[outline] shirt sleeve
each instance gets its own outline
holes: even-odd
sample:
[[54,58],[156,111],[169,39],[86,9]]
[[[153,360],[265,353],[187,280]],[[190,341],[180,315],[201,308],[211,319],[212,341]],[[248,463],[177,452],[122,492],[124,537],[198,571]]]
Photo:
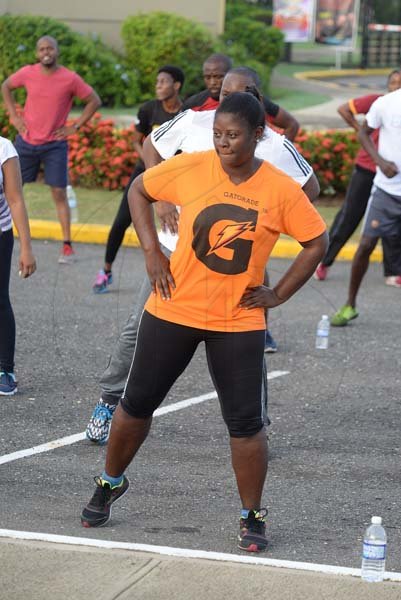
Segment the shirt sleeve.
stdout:
[[26,65],[18,70],[14,73],[9,76],[9,80],[12,88],[24,87],[26,82],[26,76],[31,65]]
[[309,241],[317,237],[326,231],[326,226],[324,221],[316,209],[302,190],[297,188],[291,192],[289,187],[290,195],[290,200],[283,204],[282,227],[282,233],[289,235],[301,243]]
[[89,96],[93,92],[93,88],[89,85],[75,72],[74,77],[73,94],[80,99],[83,100]]
[[275,118],[277,115],[280,109],[279,105],[276,104],[269,99],[264,97],[263,98],[263,102],[266,114],[270,117]]
[[187,199],[187,194],[184,193],[186,174],[195,167],[204,164],[206,152],[193,154],[192,153],[180,154],[162,162],[156,166],[146,170],[143,176],[143,184],[146,191],[154,200],[169,202],[179,206],[183,205]]
[[376,99],[377,100],[380,96],[378,95],[368,95],[349,100],[348,104],[350,109],[353,114],[367,114],[370,108]]
[[1,166],[9,159],[14,157],[18,157],[18,154],[12,142],[5,138],[0,138],[0,164]]
[[274,162],[274,166],[283,171],[303,187],[312,175],[313,174],[313,170],[311,166],[303,157],[289,140],[285,138],[283,142],[281,153],[276,158]]
[[146,136],[152,131],[151,117],[152,107],[150,102],[147,102],[141,106],[138,112],[137,117],[137,122],[135,126],[136,130]]
[[167,159],[175,155],[177,151],[181,148],[182,143],[192,122],[193,111],[188,110],[179,114],[173,119],[167,122],[151,133],[151,140],[154,147],[163,159]]
[[382,113],[381,108],[382,104],[381,102],[381,98],[380,98],[374,102],[366,116],[366,120],[369,127],[373,129],[377,129],[381,127],[382,123]]

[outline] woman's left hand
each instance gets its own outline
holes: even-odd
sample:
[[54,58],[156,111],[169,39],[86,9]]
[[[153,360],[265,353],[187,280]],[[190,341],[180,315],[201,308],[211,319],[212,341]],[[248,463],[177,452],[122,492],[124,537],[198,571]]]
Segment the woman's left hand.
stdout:
[[249,309],[258,308],[262,308],[266,309],[275,307],[283,302],[278,298],[273,289],[265,286],[257,286],[259,287],[248,288],[244,293],[241,299],[239,304],[240,308]]
[[36,262],[31,250],[21,250],[20,254],[19,265],[19,273],[20,277],[24,278],[28,277],[34,273],[36,269]]

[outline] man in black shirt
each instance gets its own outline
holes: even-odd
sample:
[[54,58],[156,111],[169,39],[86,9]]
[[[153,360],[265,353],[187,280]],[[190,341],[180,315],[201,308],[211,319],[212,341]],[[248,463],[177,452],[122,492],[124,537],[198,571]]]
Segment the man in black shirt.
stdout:
[[133,146],[139,157],[134,170],[124,192],[120,205],[109,234],[106,247],[104,267],[97,274],[93,287],[94,293],[100,294],[108,291],[108,287],[112,282],[112,265],[123,240],[125,232],[131,223],[131,217],[128,206],[127,196],[129,188],[133,180],[145,170],[142,158],[142,145],[145,138],[155,128],[176,116],[182,109],[182,102],[179,95],[184,81],[184,73],[180,68],[169,65],[159,68],[155,87],[156,99],[145,102],[139,109],[137,117],[138,121],[135,128]]

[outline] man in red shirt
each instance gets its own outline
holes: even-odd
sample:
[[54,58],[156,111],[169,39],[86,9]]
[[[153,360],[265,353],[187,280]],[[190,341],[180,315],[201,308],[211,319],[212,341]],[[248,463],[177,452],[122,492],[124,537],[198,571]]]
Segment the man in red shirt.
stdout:
[[[314,274],[315,279],[322,281],[326,279],[329,267],[333,264],[338,253],[357,228],[366,210],[376,172],[376,165],[366,150],[362,146],[356,156],[354,170],[347,191],[344,203],[334,220],[329,233],[330,242],[326,255]],[[360,126],[355,116],[359,114],[367,115],[372,104],[381,96],[377,94],[372,94],[350,100],[337,109],[342,117],[355,131],[359,132]],[[400,250],[399,243],[391,238],[382,238],[385,281],[387,285],[401,286],[401,280],[397,275]],[[396,70],[390,73],[387,84],[388,92],[392,92],[401,86],[401,73]],[[379,136],[379,130],[375,130],[371,137],[377,148]]]
[[[66,192],[68,180],[67,167],[68,163],[67,156],[68,152],[67,141],[68,136],[74,133],[89,120],[101,103],[95,91],[74,72],[58,64],[59,48],[56,40],[50,36],[44,36],[37,41],[36,50],[37,64],[24,66],[6,79],[2,85],[3,98],[10,115],[10,120],[19,132],[15,144],[20,160],[23,183],[32,182],[36,180],[41,164],[44,166],[45,182],[50,186],[61,226],[64,241],[59,262],[66,264],[73,262],[74,252],[71,245],[70,214]],[[66,127],[66,122],[75,96],[85,102],[85,107],[81,115],[73,125]],[[12,90],[20,87],[26,88],[27,96],[22,117],[17,112]]]

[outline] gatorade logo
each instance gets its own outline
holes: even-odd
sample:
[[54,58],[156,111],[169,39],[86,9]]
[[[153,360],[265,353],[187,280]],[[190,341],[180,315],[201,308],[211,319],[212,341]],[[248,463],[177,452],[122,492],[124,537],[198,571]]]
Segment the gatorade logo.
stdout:
[[192,246],[197,258],[211,270],[222,274],[231,275],[243,273],[247,271],[253,244],[253,235],[255,231],[259,212],[251,209],[247,209],[233,205],[225,204],[210,206],[199,213],[193,225],[193,239]]

